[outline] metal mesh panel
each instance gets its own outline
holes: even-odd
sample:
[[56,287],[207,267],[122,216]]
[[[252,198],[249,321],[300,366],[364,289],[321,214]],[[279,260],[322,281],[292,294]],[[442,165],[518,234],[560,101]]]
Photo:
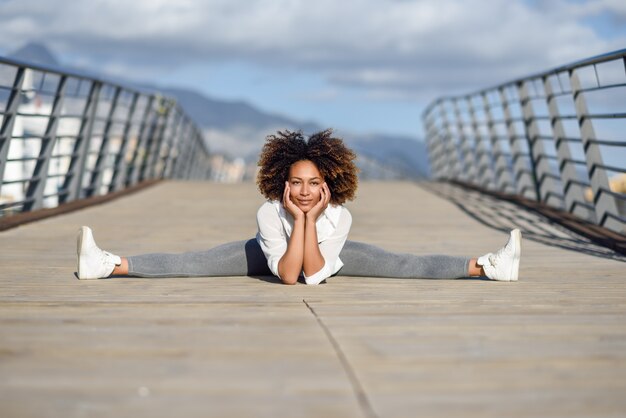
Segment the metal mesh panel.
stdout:
[[109,193],[148,179],[171,177],[206,179],[209,174],[209,154],[200,131],[173,100],[151,91],[143,91],[83,75],[0,58],[0,216],[7,216],[13,213],[54,206],[77,199]]
[[435,178],[462,181],[486,188],[537,200],[618,232],[626,233],[626,101],[626,50],[620,50],[462,96],[438,98],[427,107],[423,115],[430,161]]

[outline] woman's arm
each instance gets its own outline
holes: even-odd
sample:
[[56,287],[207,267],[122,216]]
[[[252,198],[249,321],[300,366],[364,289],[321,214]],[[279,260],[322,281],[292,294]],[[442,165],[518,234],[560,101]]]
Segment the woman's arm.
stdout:
[[278,263],[278,269],[281,280],[286,284],[295,284],[302,270],[304,253],[305,251],[304,245],[305,225],[305,220],[304,219],[295,220],[293,229],[287,248],[287,250]]
[[326,183],[322,183],[320,201],[305,215],[304,248],[303,271],[306,276],[310,276],[321,270],[325,264],[325,260],[319,248],[316,226],[317,219],[326,209],[330,200],[330,191]]
[[305,249],[305,225],[306,221],[305,214],[290,200],[289,193],[290,188],[288,183],[286,183],[283,199],[283,207],[294,217],[294,226],[288,243],[286,252],[281,258],[278,264],[278,270],[281,280],[286,284],[295,284],[299,276],[303,269],[303,264]]
[[339,256],[347,239],[350,230],[352,219],[348,210],[343,208],[336,228],[332,235],[319,244],[319,249],[324,259],[325,263],[323,267],[318,271],[311,275],[305,274],[304,278],[307,285],[317,285],[335,273],[335,269],[344,265],[340,262],[338,263]]
[[324,267],[325,261],[319,247],[317,236],[316,225],[315,221],[312,220],[307,217],[304,234],[304,244],[303,271],[306,276],[310,276],[319,271]]

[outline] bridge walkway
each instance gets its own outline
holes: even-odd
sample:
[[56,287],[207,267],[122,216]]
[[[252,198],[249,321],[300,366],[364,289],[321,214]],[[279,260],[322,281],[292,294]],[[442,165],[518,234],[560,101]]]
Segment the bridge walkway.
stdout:
[[80,224],[91,225],[101,246],[121,256],[148,252],[196,250],[255,235],[255,211],[262,201],[253,184],[230,185],[169,181],[102,205],[29,224],[0,233],[0,414],[4,417],[50,416],[219,417],[479,417],[622,416],[626,407],[626,259],[515,205],[453,186],[434,183],[362,183],[356,202],[348,204],[354,219],[351,238],[403,252],[478,255],[501,247],[511,227],[521,227],[524,237],[520,282],[507,283],[473,279],[444,280],[333,277],[320,286],[284,286],[274,278],[257,277],[76,280],[75,273],[75,233]]

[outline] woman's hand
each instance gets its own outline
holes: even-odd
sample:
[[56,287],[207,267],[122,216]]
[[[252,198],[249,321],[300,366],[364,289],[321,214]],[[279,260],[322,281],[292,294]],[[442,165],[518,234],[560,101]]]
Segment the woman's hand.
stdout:
[[330,201],[331,195],[330,191],[325,181],[321,186],[320,195],[320,199],[318,203],[314,206],[311,209],[306,215],[308,221],[316,222],[318,218],[326,209]]
[[294,220],[300,219],[304,219],[304,212],[298,207],[294,204],[290,198],[290,188],[288,180],[285,184],[285,188],[283,196],[283,205],[286,210],[293,216]]

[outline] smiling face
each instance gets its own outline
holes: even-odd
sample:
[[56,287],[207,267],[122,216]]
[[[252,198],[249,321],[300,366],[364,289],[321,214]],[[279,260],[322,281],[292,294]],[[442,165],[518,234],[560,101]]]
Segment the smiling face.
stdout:
[[308,160],[302,160],[293,164],[290,168],[288,180],[290,187],[290,197],[293,203],[305,213],[318,203],[320,199],[322,185],[324,181],[322,175],[315,164]]

